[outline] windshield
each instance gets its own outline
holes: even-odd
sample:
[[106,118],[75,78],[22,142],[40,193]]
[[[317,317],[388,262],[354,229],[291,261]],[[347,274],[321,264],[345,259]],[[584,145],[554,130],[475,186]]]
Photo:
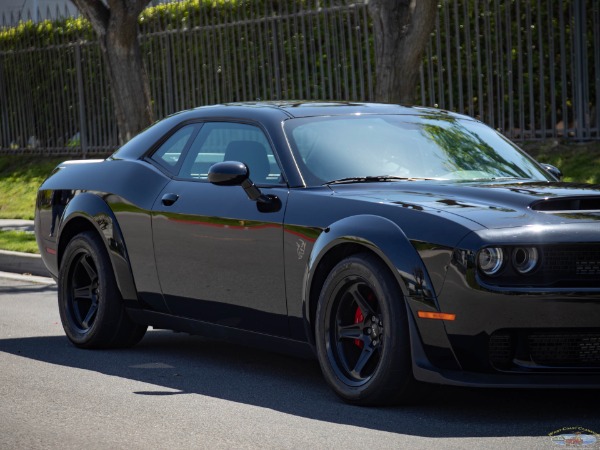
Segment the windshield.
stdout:
[[356,178],[356,182],[377,179],[385,182],[401,179],[468,180],[487,180],[520,179],[548,181],[552,178],[531,159],[493,129],[481,123],[466,119],[460,119],[441,114],[432,114],[421,116],[410,116],[406,115],[319,117],[292,119],[285,122],[284,129],[299,162],[299,166],[308,185],[318,185],[340,180],[347,181]]

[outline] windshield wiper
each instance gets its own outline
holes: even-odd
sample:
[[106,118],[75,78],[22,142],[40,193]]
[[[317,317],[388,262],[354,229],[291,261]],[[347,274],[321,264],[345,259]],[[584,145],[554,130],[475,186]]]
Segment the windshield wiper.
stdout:
[[462,181],[500,181],[521,180],[528,180],[528,178],[516,177],[481,177],[481,178],[459,179],[455,179],[453,180]]
[[344,184],[355,183],[385,182],[392,181],[403,181],[426,180],[434,180],[435,178],[408,177],[401,177],[395,176],[383,175],[381,176],[350,177],[340,179],[331,181],[324,183],[324,185]]

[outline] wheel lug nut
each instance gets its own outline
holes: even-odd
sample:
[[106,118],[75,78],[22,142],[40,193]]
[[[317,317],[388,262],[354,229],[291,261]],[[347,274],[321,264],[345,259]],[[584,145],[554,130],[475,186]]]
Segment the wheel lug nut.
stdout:
[[367,334],[371,334],[372,333],[372,329],[371,328],[367,328],[366,331]]

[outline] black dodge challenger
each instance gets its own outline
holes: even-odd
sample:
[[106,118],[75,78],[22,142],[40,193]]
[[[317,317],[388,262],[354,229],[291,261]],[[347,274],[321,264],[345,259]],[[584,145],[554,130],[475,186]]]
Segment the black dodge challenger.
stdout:
[[149,326],[232,340],[277,350],[316,355],[328,384],[343,400],[360,405],[409,401],[423,382],[468,386],[509,387],[600,387],[600,186],[559,182],[560,170],[537,163],[492,129],[469,117],[434,109],[377,104],[282,102],[210,106],[178,113],[151,126],[105,160],[72,161],[61,164],[42,185],[37,198],[36,233],[42,257],[58,284],[58,305],[66,335],[79,348],[109,348],[135,345]]

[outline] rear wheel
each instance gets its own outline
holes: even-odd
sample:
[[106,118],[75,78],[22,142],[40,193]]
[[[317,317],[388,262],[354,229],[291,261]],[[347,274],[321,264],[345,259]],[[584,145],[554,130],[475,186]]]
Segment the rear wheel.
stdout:
[[316,316],[316,344],[318,358],[326,381],[341,398],[350,403],[364,405],[374,405],[407,402],[413,400],[416,383],[412,374],[407,318],[402,294],[387,267],[372,254],[363,253],[347,258],[336,265],[327,277],[320,295]]
[[66,247],[58,278],[58,303],[62,324],[67,336],[76,346],[84,348],[111,348],[132,346],[141,340],[146,331],[147,327],[134,324],[126,313],[115,278],[107,251],[100,237],[93,232],[88,231],[75,236]]

